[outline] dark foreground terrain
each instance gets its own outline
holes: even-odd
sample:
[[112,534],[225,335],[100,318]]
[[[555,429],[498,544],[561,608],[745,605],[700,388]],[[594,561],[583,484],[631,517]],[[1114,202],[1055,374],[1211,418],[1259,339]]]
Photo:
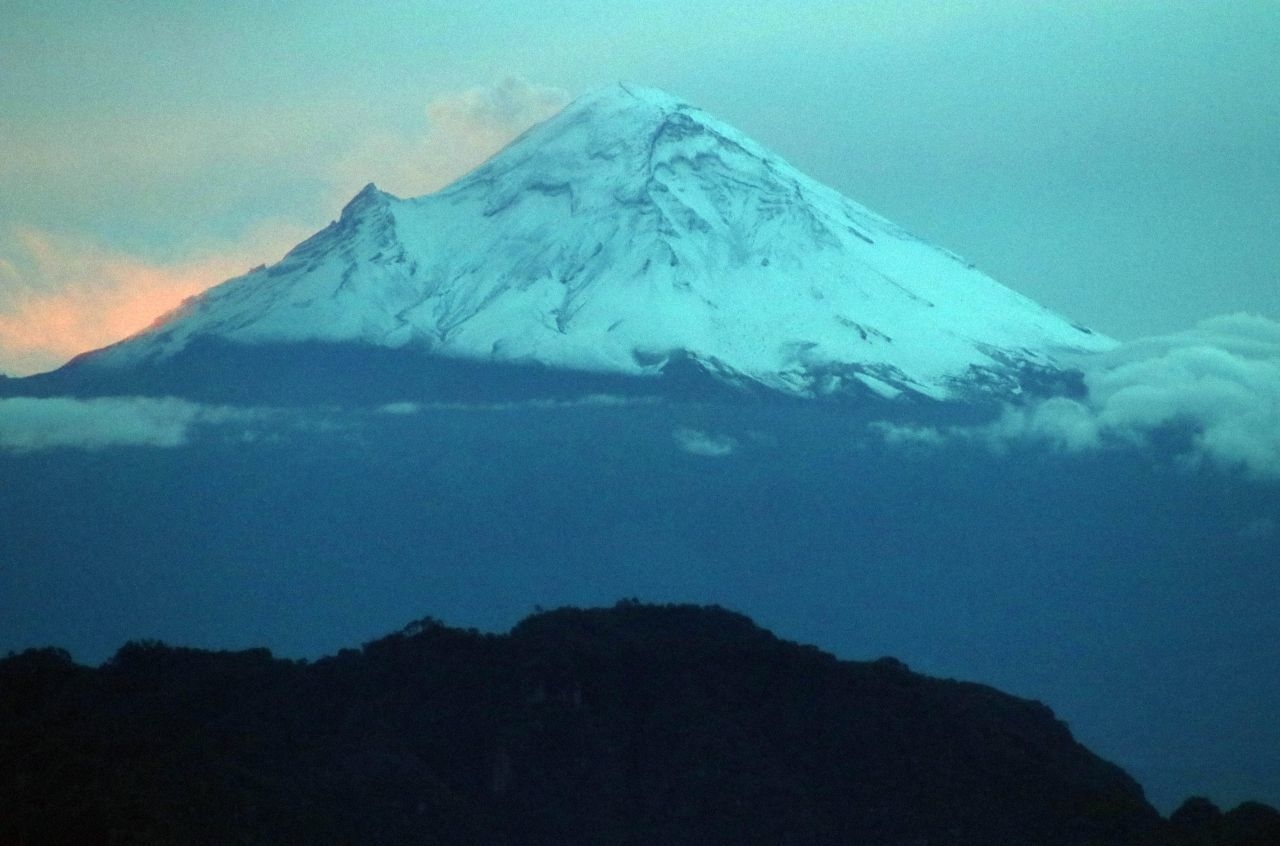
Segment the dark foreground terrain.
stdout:
[[384,638],[312,663],[277,660],[267,651],[215,652],[131,642],[97,670],[77,665],[61,650],[31,650],[0,661],[0,843],[11,844],[95,843],[638,844],[723,843],[1000,844],[1263,844],[1280,842],[1280,815],[1262,805],[1247,805],[1225,815],[1203,800],[1190,800],[1167,821],[1161,820],[1130,776],[1081,747],[1047,707],[984,686],[919,676],[897,661],[849,662],[777,638],[742,616],[714,608],[622,604],[607,610],[562,610],[531,616],[506,635],[487,635],[424,621]]

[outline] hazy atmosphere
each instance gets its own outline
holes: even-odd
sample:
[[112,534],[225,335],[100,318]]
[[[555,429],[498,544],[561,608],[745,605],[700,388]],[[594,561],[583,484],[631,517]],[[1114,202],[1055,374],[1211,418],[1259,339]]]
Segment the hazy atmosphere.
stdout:
[[369,180],[402,197],[433,191],[469,169],[518,133],[587,90],[621,79],[663,88],[725,119],[805,171],[928,240],[961,253],[998,280],[1082,323],[1121,339],[1188,330],[1204,317],[1240,312],[1280,317],[1280,64],[1280,7],[1271,2],[869,3],[627,3],[606,13],[583,2],[435,4],[429,2],[197,3],[141,1],[121,6],[71,0],[5,2],[0,47],[0,370],[16,376],[51,369],[72,355],[139,330],[185,297],[281,254],[330,219]]

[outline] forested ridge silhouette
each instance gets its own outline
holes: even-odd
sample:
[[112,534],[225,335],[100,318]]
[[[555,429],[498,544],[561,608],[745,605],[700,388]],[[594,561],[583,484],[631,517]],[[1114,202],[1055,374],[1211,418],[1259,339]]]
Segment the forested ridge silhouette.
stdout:
[[0,842],[7,844],[98,843],[635,844],[1105,844],[1255,846],[1280,842],[1280,813],[1251,802],[1227,814],[1196,798],[1162,821],[1131,777],[1078,744],[1047,707],[984,686],[921,676],[891,658],[856,663],[776,638],[744,616],[714,607],[654,606],[628,601],[607,609],[564,609],[534,614],[503,636],[456,629],[426,618],[394,634],[314,662],[275,659],[266,649],[218,652],[133,641],[98,669],[81,666],[57,648],[29,650],[0,661]]

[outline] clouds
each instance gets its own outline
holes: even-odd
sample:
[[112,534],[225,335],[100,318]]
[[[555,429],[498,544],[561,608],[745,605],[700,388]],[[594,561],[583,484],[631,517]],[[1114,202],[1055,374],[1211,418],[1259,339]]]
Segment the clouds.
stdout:
[[[28,453],[65,448],[92,450],[119,447],[173,448],[188,445],[200,429],[237,442],[276,442],[294,437],[336,437],[360,441],[377,420],[429,413],[483,414],[513,412],[550,412],[589,408],[618,408],[658,403],[657,397],[598,394],[571,399],[539,399],[493,402],[392,402],[374,408],[233,406],[212,406],[171,397],[119,396],[84,399],[69,397],[34,398],[30,397],[0,398],[0,453]],[[732,448],[731,440],[692,432],[690,452],[707,455],[726,455]]]
[[300,239],[304,233],[297,227],[275,223],[246,234],[239,243],[210,245],[191,250],[185,256],[169,261],[154,261],[109,248],[94,240],[26,228],[17,229],[0,239],[0,371],[14,376],[50,370],[76,354],[113,343],[146,328],[159,316],[178,306],[182,300],[262,262],[265,256],[281,255],[290,239]]
[[1252,315],[1239,314],[1206,320],[1187,332],[1127,344],[1095,364],[1086,374],[1089,397],[1103,431],[1146,433],[1171,424],[1188,423],[1195,426],[1198,457],[1224,465],[1239,466],[1258,475],[1280,477],[1280,323]]
[[438,190],[478,166],[530,127],[558,113],[571,99],[565,89],[533,83],[511,75],[490,85],[444,93],[430,100],[425,107],[426,129],[421,135],[383,133],[369,138],[351,152],[335,167],[335,180],[347,196],[371,180],[398,196],[415,196]]
[[675,430],[673,434],[677,447],[685,452],[696,456],[718,458],[730,455],[737,449],[737,442],[732,438],[725,435],[710,433],[695,429],[682,427]]
[[24,397],[0,398],[0,453],[28,454],[57,449],[96,450],[123,447],[179,448],[207,435],[235,443],[278,442],[295,436],[359,438],[362,414],[344,414],[335,408],[247,407],[208,405],[173,397],[114,396],[83,399],[61,396],[44,398]]
[[474,87],[454,94],[439,97],[427,105],[427,113],[433,132],[439,142],[462,145],[469,148],[480,147],[495,150],[504,145],[526,129],[560,111],[569,101],[568,92],[559,88],[534,84],[510,75],[491,86]]
[[627,396],[607,394],[592,394],[568,399],[524,399],[505,401],[445,401],[423,402],[400,401],[385,404],[377,408],[376,412],[383,415],[404,416],[427,412],[498,412],[532,410],[549,410],[594,407],[616,407],[654,404],[660,400],[655,396]]
[[986,426],[950,429],[943,432],[882,425],[873,428],[888,442],[940,443],[947,438],[978,440],[997,450],[1016,443],[1040,443],[1069,452],[1148,443],[1156,433],[1183,426],[1191,431],[1190,450],[1182,455],[1183,460],[1242,470],[1259,478],[1280,478],[1280,323],[1256,315],[1238,314],[1212,318],[1187,331],[1125,343],[1113,351],[1080,361],[1088,394],[1080,401],[1059,397],[1005,409],[1000,418]]
[[119,446],[177,447],[186,444],[190,428],[199,422],[219,422],[227,419],[231,412],[206,407],[174,398],[115,397],[82,400],[67,397],[41,398],[0,398],[0,450],[23,453],[60,448],[96,449]]

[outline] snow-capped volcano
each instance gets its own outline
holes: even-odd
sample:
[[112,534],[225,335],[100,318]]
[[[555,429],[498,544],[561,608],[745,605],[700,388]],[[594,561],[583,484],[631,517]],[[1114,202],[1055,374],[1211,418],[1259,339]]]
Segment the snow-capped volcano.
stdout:
[[1112,342],[1078,327],[815,181],[711,115],[659,91],[617,84],[581,98],[457,182],[434,195],[402,200],[368,185],[344,208],[340,219],[291,251],[282,261],[212,288],[148,331],[90,357],[99,364],[124,365],[168,358],[202,335],[242,344],[289,341],[345,341],[388,347],[416,346],[447,357],[508,362],[534,361],[557,368],[642,375],[658,373],[672,358],[693,359],[715,374],[803,395],[832,392],[858,383],[888,396],[907,390],[944,399],[980,382],[1017,392],[1020,371],[1059,368],[1064,354],[1106,349]]

